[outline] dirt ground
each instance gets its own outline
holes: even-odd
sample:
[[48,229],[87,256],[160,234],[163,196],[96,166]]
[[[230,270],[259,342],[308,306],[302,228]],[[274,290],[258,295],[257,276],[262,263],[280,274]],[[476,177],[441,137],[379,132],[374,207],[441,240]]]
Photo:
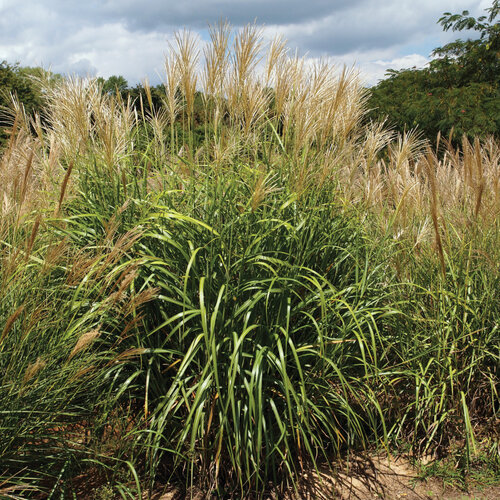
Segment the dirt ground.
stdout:
[[346,469],[342,472],[332,475],[330,471],[321,472],[321,481],[316,474],[302,480],[300,485],[298,494],[290,495],[290,500],[307,499],[328,500],[332,499],[345,500],[397,499],[412,500],[463,500],[467,499],[486,500],[500,500],[500,485],[467,493],[457,489],[444,488],[442,481],[435,479],[424,481],[417,480],[417,471],[406,459],[400,458],[375,457],[369,458],[364,457],[352,460]]
[[[399,500],[500,500],[500,485],[478,489],[467,493],[458,489],[444,488],[442,482],[436,479],[425,481],[416,480],[417,472],[407,459],[401,458],[373,457],[369,458],[363,457],[352,460],[344,467],[342,472],[333,473],[329,469],[316,473],[305,474],[299,481],[297,492],[291,492],[285,495],[274,494],[270,496],[268,500],[369,500],[376,499]],[[182,500],[188,498],[195,500],[201,500],[208,498],[200,491],[182,495],[170,488],[163,489],[159,488],[153,493],[152,500]]]

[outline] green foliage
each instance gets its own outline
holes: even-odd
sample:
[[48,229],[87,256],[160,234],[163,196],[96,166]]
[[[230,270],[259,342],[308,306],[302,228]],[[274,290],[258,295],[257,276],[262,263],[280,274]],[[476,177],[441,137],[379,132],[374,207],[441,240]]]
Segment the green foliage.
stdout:
[[[56,488],[59,482],[76,474],[84,460],[95,458],[103,446],[104,421],[99,418],[109,407],[110,398],[103,398],[107,386],[103,369],[115,355],[108,348],[114,341],[127,313],[119,297],[112,298],[113,286],[126,270],[116,259],[124,249],[101,242],[99,250],[88,248],[74,255],[56,229],[39,235],[39,218],[33,222],[25,221],[24,226],[3,236],[1,243],[0,290],[0,387],[0,466],[3,486],[6,482],[24,497],[31,491],[43,490],[48,483]],[[81,426],[84,421],[93,426],[94,434],[86,436]],[[10,252],[15,247],[19,252]]]
[[464,133],[470,137],[497,134],[500,130],[500,96],[498,86],[487,83],[474,82],[463,86],[443,86],[443,82],[438,80],[442,75],[427,70],[405,70],[394,73],[390,78],[381,82],[371,92],[369,104],[374,108],[370,115],[376,119],[382,119],[387,116],[389,125],[395,126],[397,130],[402,131],[417,127],[430,139],[434,140],[439,131],[447,137],[453,129],[455,138],[460,139]]
[[127,80],[122,76],[111,75],[107,80],[101,77],[97,79],[102,88],[102,92],[106,93],[121,93],[127,90],[128,86]]
[[[94,355],[106,354],[116,361],[101,372],[103,398],[93,403],[102,413],[98,414],[96,429],[118,407],[134,402],[137,425],[127,434],[129,460],[145,468],[145,478],[195,483],[223,495],[262,494],[271,483],[290,488],[302,465],[314,465],[346,449],[367,446],[370,442],[409,441],[416,452],[445,446],[458,434],[466,440],[467,456],[474,457],[476,445],[472,423],[497,413],[499,348],[500,340],[497,319],[500,313],[494,292],[500,286],[498,273],[467,244],[448,250],[446,278],[439,271],[439,262],[431,250],[417,257],[410,248],[367,237],[370,223],[334,204],[332,186],[304,193],[300,199],[290,192],[287,170],[276,172],[281,190],[270,193],[259,207],[252,209],[250,188],[255,171],[241,164],[219,176],[216,170],[192,171],[179,191],[177,176],[162,173],[163,191],[149,194],[136,165],[125,168],[125,179],[118,171],[80,165],[80,196],[65,206],[64,230],[55,230],[76,248],[101,248],[104,240],[111,248],[137,228],[138,237],[111,267],[116,278],[135,261],[140,265],[129,287],[130,298],[154,288],[156,296],[145,304],[131,330],[115,311],[116,330],[111,328]],[[398,278],[392,259],[403,259],[409,281]],[[96,321],[102,315],[97,295],[91,298]],[[485,235],[484,249],[495,243],[495,233]],[[63,316],[66,308],[62,302],[57,309]],[[140,357],[126,354],[140,349]],[[103,285],[98,281],[88,289]]]
[[[220,186],[207,183],[206,190],[192,192],[201,208],[194,208],[201,218],[191,220],[158,207],[142,247],[154,264],[144,266],[144,280],[160,289],[161,298],[148,315],[152,322],[147,342],[153,348],[137,385],[141,392],[149,379],[148,399],[152,414],[146,439],[148,462],[152,473],[158,469],[161,455],[181,470],[187,461],[189,475],[239,492],[261,492],[271,480],[279,484],[302,463],[314,463],[317,457],[327,458],[325,452],[364,443],[368,436],[384,435],[382,412],[368,384],[376,375],[371,364],[378,336],[377,320],[384,312],[381,295],[375,298],[372,291],[380,269],[367,267],[367,255],[357,255],[360,236],[352,222],[327,202],[310,213],[306,199],[299,203],[277,194],[256,214],[249,208],[241,212],[234,202],[239,196],[234,181],[223,181]],[[173,453],[161,451],[173,447]]]
[[42,104],[41,96],[37,88],[21,69],[18,64],[11,65],[4,61],[0,62],[0,150],[4,145],[8,137],[4,127],[11,127],[12,121],[9,110],[12,109],[12,95],[16,95],[20,101],[24,103],[26,110],[30,114],[34,111],[40,111]]
[[499,12],[499,3],[495,0],[492,7],[488,9],[489,17],[482,16],[477,19],[469,16],[467,11],[454,15],[446,12],[439,21],[444,30],[477,30],[480,35],[478,39],[458,40],[432,51],[435,57],[426,69],[406,69],[399,71],[390,70],[388,79],[382,81],[371,90],[369,105],[373,110],[370,117],[377,119],[388,117],[389,123],[401,131],[405,129],[417,127],[432,141],[439,131],[448,136],[453,129],[455,138],[460,139],[463,134],[472,137],[500,133],[500,24],[495,20]]
[[0,62],[0,105],[2,108],[11,107],[11,94],[15,94],[24,105],[28,114],[41,109],[42,105],[42,98],[38,87],[29,77],[37,73],[33,68],[22,68],[17,64],[11,65],[5,61]]
[[38,67],[21,67],[18,63],[14,64],[10,64],[6,61],[0,62],[0,149],[4,146],[8,136],[7,130],[12,126],[13,118],[13,103],[12,98],[15,97],[24,107],[27,116],[31,116],[35,113],[42,114],[44,110],[44,98],[42,88],[42,79],[45,85],[54,85],[62,79],[61,75],[48,72],[42,68]]
[[[493,140],[464,142],[461,151],[450,149],[442,162],[412,136],[391,140],[382,127],[360,128],[364,95],[354,81],[338,79],[315,95],[305,90],[294,115],[277,115],[278,102],[286,110],[297,103],[293,92],[275,92],[272,109],[257,85],[233,90],[233,100],[215,95],[211,101],[196,93],[187,96],[174,87],[169,99],[179,108],[171,119],[162,107],[164,89],[143,87],[103,93],[96,81],[68,81],[48,94],[50,116],[34,140],[16,140],[1,159],[0,266],[0,496],[77,498],[81,491],[77,484],[86,473],[97,478],[93,496],[140,498],[160,483],[199,487],[220,497],[264,497],[271,489],[280,496],[293,487],[300,474],[351,450],[406,444],[415,452],[446,451],[459,435],[467,468],[479,460],[479,434],[486,428],[493,451],[498,444],[489,428],[498,420],[500,345],[498,186],[498,144]],[[319,97],[338,104],[330,118],[316,126],[324,113]],[[250,97],[261,103],[256,120],[244,120]],[[121,98],[136,91],[136,114]]]
[[498,485],[500,482],[500,458],[496,450],[488,450],[486,445],[482,451],[475,457],[472,463],[468,463],[463,449],[456,449],[452,451],[448,457],[441,458],[437,458],[427,463],[417,463],[418,473],[418,481],[425,481],[432,479],[441,481],[444,487],[459,488],[467,492],[472,488],[481,488]]

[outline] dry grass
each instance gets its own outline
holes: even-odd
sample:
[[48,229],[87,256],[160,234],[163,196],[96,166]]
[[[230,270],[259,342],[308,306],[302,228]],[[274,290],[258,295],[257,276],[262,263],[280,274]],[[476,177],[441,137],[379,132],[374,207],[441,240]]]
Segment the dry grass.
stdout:
[[[284,41],[278,37],[265,46],[260,28],[251,24],[233,35],[229,24],[222,22],[210,28],[210,42],[205,46],[201,63],[197,39],[187,31],[177,34],[165,61],[165,108],[153,109],[148,83],[144,85],[150,106],[142,115],[152,129],[154,158],[171,160],[161,167],[190,175],[184,164],[186,160],[198,168],[211,161],[223,169],[240,161],[258,162],[266,149],[265,171],[281,167],[285,161],[292,170],[289,177],[292,190],[297,192],[335,182],[346,203],[362,203],[380,215],[381,229],[410,236],[416,244],[431,237],[431,219],[435,234],[444,219],[459,232],[480,220],[482,226],[494,224],[499,212],[499,146],[493,138],[471,143],[464,138],[461,148],[456,150],[441,140],[441,154],[429,151],[427,143],[414,132],[397,137],[381,123],[362,125],[366,107],[366,94],[353,70],[340,71],[325,62],[310,64],[304,59],[289,55]],[[0,195],[3,218],[11,211],[18,219],[33,208],[49,204],[55,185],[60,185],[55,214],[60,212],[64,199],[71,191],[71,178],[75,163],[93,161],[117,170],[134,148],[133,133],[138,119],[131,107],[117,96],[103,96],[96,81],[71,78],[58,85],[47,86],[48,127],[42,128],[39,118],[27,118],[21,105],[16,102],[10,143],[2,158]],[[199,82],[203,85],[206,136],[197,152],[192,141],[179,143],[174,123],[181,123],[190,138],[196,89]],[[150,188],[164,186],[154,170],[150,177]],[[251,203],[260,204],[265,189]]]
[[[346,203],[363,203],[379,215],[382,229],[391,228],[398,237],[411,234],[415,243],[427,239],[432,234],[430,221],[444,219],[459,231],[480,220],[482,226],[494,224],[499,212],[499,146],[493,138],[471,143],[464,138],[461,148],[456,150],[441,140],[441,154],[428,151],[428,144],[414,132],[397,137],[381,123],[362,125],[366,107],[366,93],[353,70],[340,71],[325,62],[312,64],[289,53],[284,40],[277,38],[265,46],[259,26],[250,25],[234,34],[226,22],[210,27],[210,41],[204,49],[201,62],[197,39],[187,31],[177,34],[165,61],[165,108],[152,109],[149,85],[144,83],[151,110],[142,114],[152,131],[154,157],[171,160],[161,168],[187,173],[184,162],[198,163],[198,169],[210,161],[224,169],[238,162],[261,162],[262,152],[266,150],[265,170],[270,171],[287,163],[291,169],[290,182],[292,190],[298,192],[335,181]],[[3,223],[10,212],[18,221],[33,208],[53,204],[58,215],[65,197],[71,193],[71,175],[78,175],[78,163],[96,162],[118,170],[135,148],[133,135],[138,118],[129,105],[116,96],[103,95],[95,80],[71,78],[56,86],[46,86],[48,126],[43,128],[38,117],[27,117],[21,104],[14,102],[14,116],[10,142],[0,162],[0,203]],[[201,81],[205,102],[205,139],[196,152],[193,141],[179,143],[174,123],[181,123],[190,138],[196,89]],[[163,185],[154,171],[149,178],[151,187]]]
[[[180,475],[204,478],[207,487],[231,482],[265,491],[272,467],[284,482],[330,447],[339,451],[352,443],[388,442],[388,436],[413,439],[414,448],[443,440],[458,423],[468,422],[467,443],[474,443],[473,424],[496,413],[498,344],[495,296],[497,263],[488,253],[498,240],[500,151],[498,140],[466,140],[456,149],[442,139],[436,152],[414,130],[398,137],[382,123],[366,123],[366,94],[354,70],[334,68],[325,61],[311,63],[290,53],[280,37],[265,45],[260,28],[253,24],[234,34],[226,22],[210,28],[211,42],[201,51],[194,36],[185,31],[177,35],[166,56],[164,106],[155,107],[151,88],[144,82],[144,96],[135,106],[116,95],[104,95],[95,80],[71,78],[46,87],[47,117],[28,117],[14,100],[11,138],[0,162],[0,348],[6,390],[0,394],[11,413],[0,443],[11,455],[12,471],[24,463],[31,475],[32,457],[18,453],[8,434],[17,435],[19,423],[33,425],[25,434],[53,432],[53,417],[69,406],[67,386],[90,408],[105,422],[110,407],[124,395],[141,404],[142,425],[129,435],[147,448],[146,468],[154,479],[162,452]],[[41,394],[48,397],[46,422],[28,422],[19,413],[45,403]],[[81,419],[82,404],[78,400],[69,412],[68,421]],[[52,473],[51,460],[66,468],[49,449],[46,470]],[[144,460],[143,447],[133,459]],[[99,376],[102,382],[85,385]]]

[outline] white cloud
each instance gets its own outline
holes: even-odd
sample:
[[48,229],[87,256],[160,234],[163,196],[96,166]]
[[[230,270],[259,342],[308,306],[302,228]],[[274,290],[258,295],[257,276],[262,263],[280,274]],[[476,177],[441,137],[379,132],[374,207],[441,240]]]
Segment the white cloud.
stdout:
[[392,59],[386,60],[379,59],[379,60],[363,62],[359,65],[362,77],[368,85],[373,85],[385,77],[385,73],[389,69],[399,70],[409,68],[422,68],[431,61],[430,59],[420,54],[409,54],[402,57],[397,57]]
[[43,2],[32,0],[0,0],[0,58],[26,65],[45,65],[58,72],[87,71],[105,77],[115,74],[124,75],[132,85],[148,76],[152,82],[159,82],[156,72],[161,72],[167,37],[171,36],[174,30],[185,26],[199,31],[223,15],[236,27],[256,19],[261,23],[267,23],[266,33],[273,31],[282,32],[289,40],[290,46],[303,54],[308,53],[311,57],[332,56],[336,61],[352,65],[355,61],[371,84],[382,77],[388,67],[397,68],[425,64],[432,48],[464,34],[450,33],[443,34],[436,21],[444,11],[459,12],[469,7],[473,15],[478,15],[490,4],[490,0],[421,0],[416,4],[410,0],[307,0],[192,0],[188,3],[175,0],[149,0],[146,5],[130,0],[88,0],[84,2],[72,0],[47,0]]

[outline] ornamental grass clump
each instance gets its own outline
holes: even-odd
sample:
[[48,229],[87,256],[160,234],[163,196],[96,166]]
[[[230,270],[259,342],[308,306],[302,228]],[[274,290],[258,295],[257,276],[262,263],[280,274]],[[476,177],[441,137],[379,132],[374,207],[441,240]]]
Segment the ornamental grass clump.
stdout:
[[300,474],[353,450],[410,443],[413,452],[443,451],[460,434],[468,461],[477,453],[481,435],[498,419],[499,353],[498,263],[499,149],[495,139],[464,141],[458,150],[440,139],[436,151],[414,130],[398,137],[382,123],[366,123],[366,94],[355,72],[292,56],[280,37],[266,44],[255,24],[234,33],[225,22],[209,29],[210,41],[205,47],[187,31],[175,36],[166,55],[163,103],[155,103],[148,83],[137,102],[102,92],[96,80],[71,78],[46,88],[46,116],[28,118],[16,104],[10,141],[0,161],[0,494],[23,496],[38,494],[68,496],[79,493],[77,481],[90,467],[118,496],[139,497],[159,483],[174,482],[179,488],[197,486],[223,497],[256,497],[294,487]]

